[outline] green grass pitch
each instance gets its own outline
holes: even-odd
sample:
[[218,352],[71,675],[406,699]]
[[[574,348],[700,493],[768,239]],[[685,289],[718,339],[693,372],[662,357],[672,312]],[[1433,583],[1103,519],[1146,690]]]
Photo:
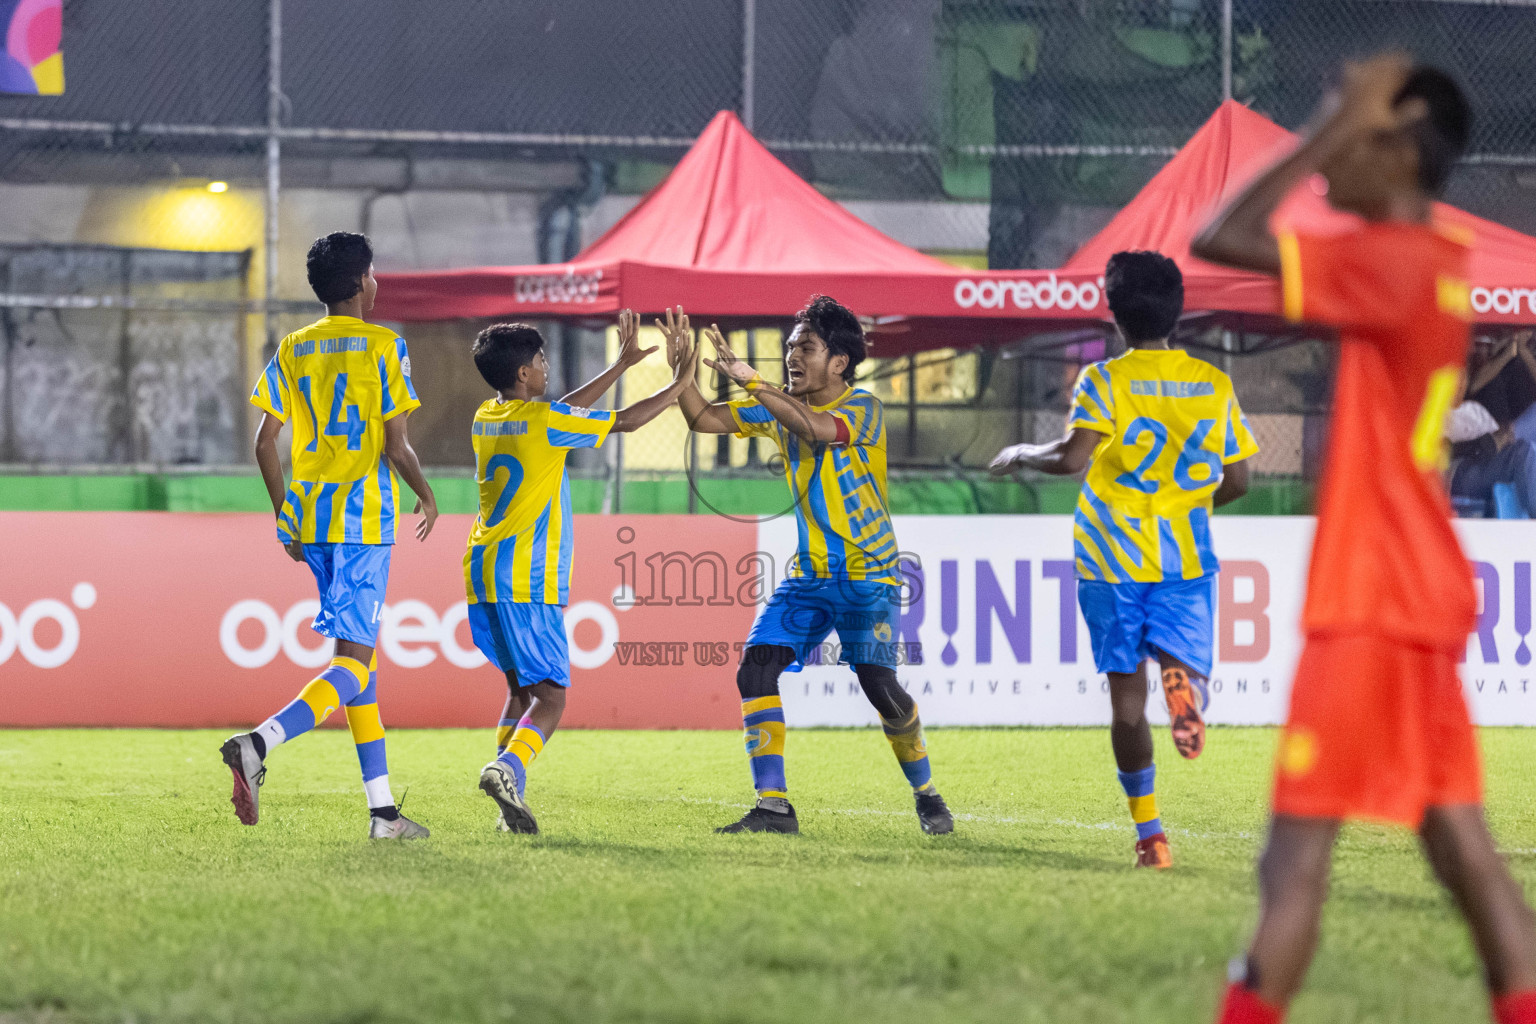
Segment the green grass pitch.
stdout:
[[[1133,836],[1103,730],[933,730],[928,735],[938,783],[960,818],[953,837],[920,835],[907,789],[878,731],[790,730],[787,767],[804,834],[798,837],[711,835],[744,809],[750,790],[736,734],[560,732],[533,769],[529,795],[545,833],[519,838],[493,832],[493,805],[474,788],[491,731],[395,731],[389,735],[393,782],[434,837],[412,845],[369,844],[353,748],[343,730],[307,736],[272,756],[259,827],[238,826],[228,803],[228,776],[217,755],[221,732],[0,731],[0,1022],[736,1021],[753,1024],[814,1021],[1195,1022],[1209,1021],[1231,957],[1255,918],[1254,858],[1263,828],[1273,730],[1214,729],[1202,760],[1184,764],[1158,734],[1159,795],[1177,866],[1164,875],[1130,870]],[[1403,832],[1360,825],[1342,838],[1321,950],[1292,1022],[1463,1022],[1487,1019],[1477,965],[1464,932]],[[1536,816],[1528,767],[1536,758],[1536,731],[1484,731],[1491,821],[1521,880],[1536,885]]]

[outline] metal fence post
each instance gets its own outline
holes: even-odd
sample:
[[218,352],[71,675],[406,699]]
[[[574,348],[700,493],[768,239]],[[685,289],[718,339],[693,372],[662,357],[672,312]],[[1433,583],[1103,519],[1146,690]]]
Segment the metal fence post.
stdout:
[[1221,51],[1222,101],[1230,100],[1233,95],[1232,79],[1233,65],[1233,0],[1222,0]]
[[140,461],[140,449],[136,442],[137,424],[135,395],[133,385],[134,358],[132,349],[130,304],[132,275],[131,263],[132,257],[123,252],[120,256],[119,272],[120,276],[119,284],[124,307],[119,320],[119,338],[118,365],[121,382],[121,405],[119,422],[120,434],[118,442],[125,462],[132,464]]
[[[15,437],[15,423],[14,400],[15,396],[14,371],[15,325],[10,308],[0,309],[0,333],[3,337],[3,350],[0,354],[0,372],[3,376],[3,388],[0,392],[0,463],[9,463],[19,461],[19,449]],[[13,262],[8,259],[5,264],[6,291],[11,294],[15,291]]]
[[277,347],[277,318],[273,308],[278,288],[278,269],[282,91],[281,86],[282,0],[269,0],[268,110],[266,140],[266,197],[264,227],[265,248],[264,285],[264,322],[267,348],[264,358]]
[[743,44],[741,120],[749,132],[754,131],[755,109],[755,38],[756,0],[743,0]]

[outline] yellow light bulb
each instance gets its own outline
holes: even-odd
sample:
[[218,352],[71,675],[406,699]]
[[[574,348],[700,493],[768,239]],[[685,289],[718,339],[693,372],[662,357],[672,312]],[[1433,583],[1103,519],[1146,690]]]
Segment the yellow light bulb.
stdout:
[[218,194],[226,192],[229,188],[229,184],[224,181],[210,181],[207,186],[207,192]]

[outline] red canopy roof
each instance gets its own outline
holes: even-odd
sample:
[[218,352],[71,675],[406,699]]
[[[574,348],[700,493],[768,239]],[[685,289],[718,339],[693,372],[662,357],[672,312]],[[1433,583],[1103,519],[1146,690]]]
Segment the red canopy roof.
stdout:
[[[618,223],[569,264],[382,274],[375,316],[385,320],[422,321],[474,317],[607,319],[624,307],[650,314],[679,303],[697,317],[737,322],[782,320],[814,292],[829,293],[858,313],[878,321],[878,354],[891,356],[924,349],[1011,341],[1026,335],[1108,319],[1101,286],[1104,263],[1110,253],[1127,248],[1153,248],[1171,254],[1185,271],[1187,308],[1271,319],[1279,315],[1278,287],[1266,277],[1216,267],[1189,256],[1189,240],[1213,210],[1295,137],[1255,112],[1229,100],[1114,219],[1057,271],[967,271],[951,267],[882,235],[810,186],[757,142],[731,112],[718,113],[669,176]],[[1472,271],[1472,302],[1482,322],[1536,324],[1536,239],[1442,204],[1436,210],[1443,220],[1470,228],[1477,238]],[[1309,230],[1333,230],[1349,222],[1303,186],[1278,214],[1290,224]]]
[[717,317],[785,317],[815,291],[828,292],[864,315],[907,313],[911,305],[905,286],[912,278],[932,278],[940,296],[948,291],[955,269],[887,237],[815,190],[754,139],[732,112],[719,112],[667,178],[622,219],[567,265],[503,267],[382,275],[377,314],[384,319],[419,320],[516,315],[533,317],[602,316],[626,307],[650,314],[680,303],[692,313]]
[[949,265],[910,248],[877,231],[822,194],[776,158],[752,136],[733,112],[719,112],[667,178],[615,225],[576,257],[578,263],[638,262],[666,267],[770,275],[783,272],[919,274],[950,271]]
[[[1229,200],[1278,154],[1296,142],[1295,135],[1235,101],[1225,101],[1201,129],[1105,228],[1081,247],[1063,268],[1063,272],[1101,272],[1110,254],[1125,249],[1153,249],[1173,257],[1185,275],[1187,309],[1270,315],[1278,314],[1280,299],[1277,283],[1269,277],[1223,268],[1197,259],[1190,255],[1190,241],[1214,210]],[[1476,318],[1485,323],[1536,323],[1536,239],[1443,203],[1435,204],[1436,219],[1468,230],[1475,239],[1470,274]],[[1328,206],[1321,189],[1307,183],[1297,189],[1275,214],[1275,224],[1312,233],[1346,230],[1355,219]]]
[[[667,178],[614,226],[568,264],[381,274],[375,315],[384,320],[415,321],[506,316],[533,319],[609,319],[623,307],[650,314],[680,303],[695,318],[737,323],[783,321],[814,292],[828,293],[877,325],[876,348],[883,357],[919,350],[1012,340],[1053,325],[1069,325],[1082,314],[1061,314],[1058,307],[1079,297],[1072,284],[1052,272],[1021,271],[995,275],[958,269],[886,237],[813,188],[756,141],[733,113],[719,112]],[[1101,305],[1095,273],[1085,275],[1084,302]],[[988,285],[982,276],[1008,278]]]

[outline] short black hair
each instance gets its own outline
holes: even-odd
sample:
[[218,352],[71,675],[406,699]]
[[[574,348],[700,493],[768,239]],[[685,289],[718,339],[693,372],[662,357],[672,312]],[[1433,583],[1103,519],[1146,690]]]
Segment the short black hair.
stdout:
[[1108,306],[1126,340],[1132,345],[1170,337],[1183,310],[1184,290],[1182,275],[1177,265],[1171,258],[1155,251],[1121,251],[1112,255],[1107,262],[1105,274],[1105,290]]
[[806,306],[796,313],[795,322],[813,332],[823,340],[831,355],[845,355],[848,361],[842,376],[850,384],[854,381],[856,367],[867,355],[867,344],[863,328],[854,312],[827,296],[818,294],[810,297]]
[[1408,131],[1418,150],[1418,175],[1420,186],[1427,193],[1436,197],[1442,192],[1455,164],[1468,146],[1474,116],[1462,91],[1451,75],[1432,67],[1420,66],[1413,70],[1395,98],[1395,105],[1413,99],[1422,99],[1428,110],[1428,115],[1411,126]]
[[366,276],[373,261],[373,250],[365,235],[352,232],[333,232],[314,241],[308,252],[306,262],[308,281],[318,299],[327,306],[348,300],[360,291],[362,278]]
[[527,323],[504,323],[490,326],[480,332],[473,343],[472,354],[477,368],[487,383],[497,391],[511,390],[517,383],[519,369],[529,364],[544,347],[545,340],[537,329]]

